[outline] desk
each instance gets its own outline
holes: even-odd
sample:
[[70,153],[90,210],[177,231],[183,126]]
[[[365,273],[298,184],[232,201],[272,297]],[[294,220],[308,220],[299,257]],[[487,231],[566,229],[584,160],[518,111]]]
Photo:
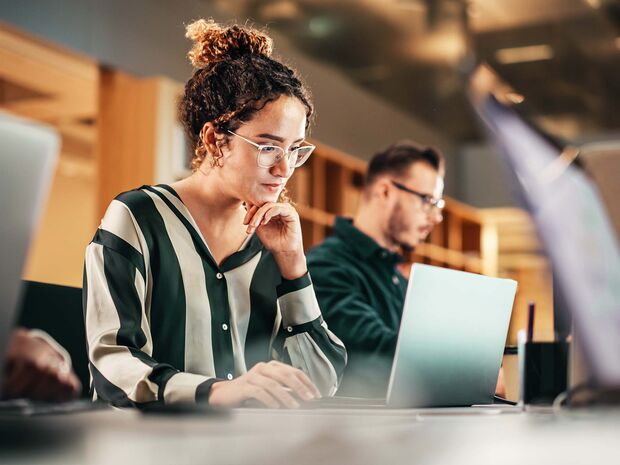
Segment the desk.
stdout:
[[498,409],[475,411],[465,414],[459,409],[451,411],[387,410],[335,410],[275,411],[243,408],[225,417],[145,416],[135,411],[101,411],[32,419],[0,419],[0,428],[35,428],[39,431],[54,431],[62,440],[39,450],[21,447],[10,453],[4,448],[0,456],[2,464],[70,464],[115,465],[127,463],[134,465],[183,464],[243,464],[296,465],[333,463],[340,465],[387,464],[391,465],[420,463],[442,465],[454,463],[525,465],[538,464],[555,465],[620,463],[620,410],[601,411],[500,413]]

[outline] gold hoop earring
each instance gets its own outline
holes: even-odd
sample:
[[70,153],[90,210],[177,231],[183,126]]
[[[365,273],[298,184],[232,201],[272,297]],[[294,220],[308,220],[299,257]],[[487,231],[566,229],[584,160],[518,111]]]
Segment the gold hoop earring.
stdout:
[[211,155],[211,159],[210,162],[212,167],[220,167],[220,169],[223,165],[223,157],[224,157],[220,146],[216,144],[216,146],[219,151],[219,155]]

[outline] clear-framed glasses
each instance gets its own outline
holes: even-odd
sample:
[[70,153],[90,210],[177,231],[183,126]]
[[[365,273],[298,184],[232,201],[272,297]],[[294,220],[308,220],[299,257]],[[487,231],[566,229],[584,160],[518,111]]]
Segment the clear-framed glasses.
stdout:
[[421,199],[422,203],[422,209],[426,212],[430,211],[431,209],[435,209],[441,212],[445,206],[445,200],[441,198],[438,199],[428,194],[421,193],[410,188],[398,182],[391,180],[392,184],[398,189],[403,191],[417,196]]
[[258,144],[228,129],[228,133],[229,133],[243,140],[257,148],[257,163],[259,167],[268,168],[272,167],[280,162],[285,155],[288,156],[289,166],[297,168],[304,164],[316,147],[310,144],[300,146],[290,149],[287,151],[278,146],[269,144]]

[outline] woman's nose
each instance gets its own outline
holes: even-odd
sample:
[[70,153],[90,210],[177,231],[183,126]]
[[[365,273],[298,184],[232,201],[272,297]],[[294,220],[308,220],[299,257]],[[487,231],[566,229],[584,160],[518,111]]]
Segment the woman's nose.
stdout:
[[273,166],[271,171],[274,176],[285,178],[289,177],[293,171],[288,154],[284,154],[284,156]]

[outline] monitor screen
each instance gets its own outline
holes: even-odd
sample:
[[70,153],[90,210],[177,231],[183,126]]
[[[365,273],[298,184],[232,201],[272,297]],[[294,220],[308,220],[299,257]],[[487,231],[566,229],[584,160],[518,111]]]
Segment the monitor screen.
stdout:
[[500,148],[509,166],[522,201],[531,215],[548,256],[563,299],[573,318],[576,330],[583,342],[583,349],[594,383],[606,387],[620,387],[620,253],[616,237],[596,187],[580,168],[574,164],[532,126],[527,123],[514,111],[501,103],[490,93],[471,99],[491,138]]

